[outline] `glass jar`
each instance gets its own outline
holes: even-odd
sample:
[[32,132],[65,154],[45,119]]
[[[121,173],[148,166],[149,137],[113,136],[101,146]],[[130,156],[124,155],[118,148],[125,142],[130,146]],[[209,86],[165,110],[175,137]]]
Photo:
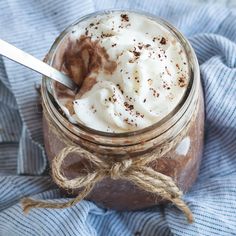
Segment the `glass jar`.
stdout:
[[[167,22],[154,16],[144,13],[139,13],[156,21],[167,29],[173,34],[182,45],[188,58],[190,81],[183,98],[171,113],[158,122],[146,128],[137,131],[122,133],[111,133],[101,132],[87,127],[81,124],[75,125],[69,122],[68,120],[62,113],[52,94],[52,82],[48,78],[44,77],[42,83],[42,97],[44,109],[43,124],[45,149],[50,163],[59,152],[69,144],[64,139],[69,139],[75,146],[79,146],[88,151],[101,158],[111,158],[114,160],[121,160],[127,158],[136,158],[140,155],[157,152],[163,145],[176,139],[182,133],[182,139],[167,153],[159,159],[151,162],[150,166],[156,171],[171,177],[182,191],[185,192],[192,186],[197,177],[202,155],[204,130],[204,106],[202,89],[201,85],[199,67],[195,53],[189,43],[180,32]],[[120,179],[115,180],[107,177],[95,185],[94,190],[85,198],[105,207],[120,210],[133,210],[145,208],[162,202],[164,200],[153,194],[140,189],[129,181]],[[73,26],[86,19],[101,14],[105,14],[108,12],[96,12],[80,19],[61,33],[52,46],[45,59],[47,63],[55,67],[54,59],[58,48],[60,44],[71,30]],[[75,178],[79,172],[83,170],[83,158],[75,154],[70,154],[63,165],[63,171],[69,179]],[[70,189],[62,191],[70,195],[74,195],[78,194],[80,190],[75,190],[71,193]],[[60,132],[55,133],[50,124],[57,128]],[[47,113],[47,119],[44,117]]]

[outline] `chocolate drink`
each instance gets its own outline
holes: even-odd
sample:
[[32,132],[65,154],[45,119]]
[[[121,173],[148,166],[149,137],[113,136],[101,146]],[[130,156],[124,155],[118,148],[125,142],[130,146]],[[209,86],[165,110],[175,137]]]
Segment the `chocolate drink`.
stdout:
[[[162,157],[152,162],[150,166],[157,171],[171,177],[182,191],[186,192],[192,185],[197,177],[202,153],[204,121],[204,105],[198,67],[194,52],[178,32],[166,23],[136,13],[115,11],[111,13],[93,16],[70,27],[54,51],[53,59],[50,63],[55,67],[67,74],[78,84],[79,89],[76,93],[57,83],[53,84],[54,103],[58,104],[59,108],[51,107],[56,115],[52,113],[51,122],[60,123],[61,132],[78,145],[102,158],[112,158],[118,160],[128,157],[134,158],[145,153],[152,153],[160,149],[165,143],[175,139],[179,133],[184,133],[181,141]],[[114,180],[108,177],[97,184],[87,199],[109,208],[120,210],[128,210],[141,209],[162,202],[160,197],[140,189],[126,180]],[[44,119],[44,137],[46,151],[50,162],[67,144],[63,139],[53,132],[49,124],[48,120]],[[68,178],[75,178],[79,172],[86,171],[87,162],[74,154],[70,154],[63,166],[63,170]],[[79,188],[73,191],[74,196],[80,192]]]

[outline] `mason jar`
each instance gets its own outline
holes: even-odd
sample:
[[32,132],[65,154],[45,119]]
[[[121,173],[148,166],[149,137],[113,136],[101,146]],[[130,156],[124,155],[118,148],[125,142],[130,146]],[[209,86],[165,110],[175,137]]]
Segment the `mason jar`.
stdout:
[[[136,131],[121,133],[115,133],[103,132],[92,129],[82,124],[72,124],[63,114],[53,95],[53,82],[49,79],[43,76],[42,85],[43,121],[44,140],[45,148],[49,163],[66,147],[70,145],[76,146],[81,148],[104,160],[109,160],[120,161],[127,158],[137,159],[142,155],[159,155],[162,147],[169,143],[174,143],[171,148],[166,154],[148,164],[152,169],[167,176],[171,177],[176,184],[184,193],[188,191],[197,178],[203,149],[204,125],[204,106],[203,95],[200,78],[199,65],[195,54],[187,39],[176,29],[166,21],[145,13],[138,13],[154,20],[168,30],[180,43],[184,49],[187,56],[187,61],[189,68],[189,84],[183,97],[174,110],[161,120],[150,126]],[[103,207],[119,210],[135,210],[149,207],[164,201],[162,197],[139,188],[131,182],[121,178],[115,179],[108,176],[97,183],[86,199],[90,200]],[[68,155],[63,163],[63,173],[68,179],[72,179],[79,175],[89,163],[82,156],[72,153]],[[65,38],[72,30],[73,26],[89,18],[97,15],[111,13],[109,12],[98,12],[82,17],[62,32],[53,44],[45,59],[48,64],[57,68],[55,61],[58,49]],[[81,189],[62,189],[62,192],[69,196],[75,196],[81,191]]]

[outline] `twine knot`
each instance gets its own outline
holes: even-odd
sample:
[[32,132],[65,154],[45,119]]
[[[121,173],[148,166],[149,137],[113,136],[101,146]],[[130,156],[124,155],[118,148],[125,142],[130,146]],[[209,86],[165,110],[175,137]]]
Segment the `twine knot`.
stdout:
[[[189,222],[193,222],[193,217],[192,213],[184,201],[181,199],[182,193],[175,183],[172,178],[156,171],[147,165],[157,158],[156,155],[145,154],[142,156],[134,160],[129,158],[115,163],[111,163],[111,160],[104,158],[102,159],[78,146],[70,146],[65,148],[52,160],[52,176],[55,182],[61,187],[65,189],[81,189],[80,194],[72,200],[65,203],[51,203],[27,198],[22,200],[23,210],[26,212],[34,207],[43,208],[63,208],[73,206],[87,196],[98,182],[109,176],[111,178],[115,180],[119,179],[123,179],[131,182],[141,189],[152,193],[157,194],[163,198],[168,200],[173,203],[184,212]],[[79,174],[75,179],[69,179],[63,174],[62,165],[66,158],[70,153],[76,153],[81,158],[85,159],[93,164],[93,170],[88,170],[86,174]],[[166,151],[168,151],[167,147]]]
[[132,165],[132,160],[130,159],[126,160],[123,160],[119,162],[115,162],[108,171],[109,171],[110,175],[111,178],[115,180],[120,179],[118,178],[122,178]]

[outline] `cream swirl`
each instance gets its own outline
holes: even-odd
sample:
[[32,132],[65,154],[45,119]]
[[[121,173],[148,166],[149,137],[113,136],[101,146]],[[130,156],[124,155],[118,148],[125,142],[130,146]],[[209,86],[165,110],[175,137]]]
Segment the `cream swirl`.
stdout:
[[[186,54],[182,46],[173,34],[163,26],[148,17],[133,13],[126,13],[113,12],[113,13],[101,15],[86,20],[74,26],[69,38],[71,42],[76,42],[83,37],[98,45],[105,53],[105,58],[116,64],[110,72],[103,64],[92,70],[87,70],[82,83],[82,90],[76,96],[73,102],[73,111],[66,106],[66,102],[61,102],[62,108],[70,120],[74,123],[81,123],[88,127],[101,131],[118,133],[138,130],[151,125],[159,121],[167,115],[178,105],[186,90],[189,78],[188,66]],[[88,62],[91,58],[85,56],[86,65],[89,68]]]

